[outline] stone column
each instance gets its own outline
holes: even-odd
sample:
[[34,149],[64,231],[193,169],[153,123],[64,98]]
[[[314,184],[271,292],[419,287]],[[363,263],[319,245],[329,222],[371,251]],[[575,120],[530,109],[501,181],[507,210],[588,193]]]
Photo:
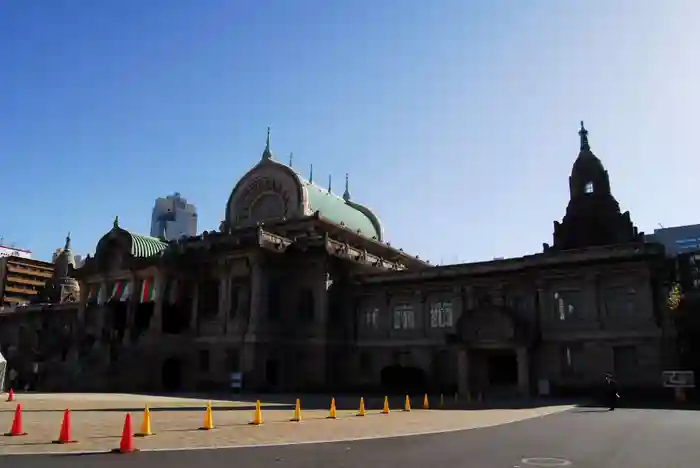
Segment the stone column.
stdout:
[[198,319],[199,297],[199,291],[200,289],[198,281],[193,284],[193,293],[192,298],[190,322],[189,329],[192,333],[198,334]]
[[219,278],[219,286],[217,322],[221,334],[225,334],[226,330],[227,312],[229,300],[230,280],[230,272],[222,272]]
[[[87,320],[92,324],[91,328],[100,334],[105,325],[105,315],[106,311],[105,309],[107,301],[107,296],[110,292],[108,289],[108,284],[106,280],[102,280],[99,284],[97,299],[97,306],[87,312],[95,316]],[[102,297],[102,303],[98,302]]]
[[158,335],[162,333],[162,321],[163,307],[164,303],[167,299],[165,296],[166,291],[167,277],[159,270],[154,277],[155,300],[153,316],[149,325],[149,333]]
[[314,332],[321,330],[325,331],[329,313],[328,308],[328,289],[332,283],[328,283],[332,278],[328,274],[325,267],[322,265],[315,269],[318,273],[315,275],[317,279],[314,283],[313,287],[314,303]]
[[244,328],[243,346],[240,355],[240,367],[244,380],[243,385],[249,388],[257,385],[264,379],[265,367],[256,366],[256,346],[258,327],[261,320],[265,318],[267,300],[266,295],[267,282],[265,277],[261,260],[258,256],[253,256],[249,259],[250,265],[248,292],[249,296],[248,309],[238,312],[245,317],[239,317],[240,322]]
[[517,369],[518,387],[522,396],[526,397],[530,397],[530,358],[528,349],[524,346],[519,346],[516,351],[517,359]]
[[262,266],[257,259],[251,259],[249,289],[250,298],[249,302],[248,321],[246,337],[246,342],[250,338],[254,339],[260,320],[265,317],[266,307],[266,282]]
[[470,361],[468,351],[466,347],[462,346],[457,351],[457,382],[459,395],[464,396],[468,395],[470,390],[469,386],[470,376]]

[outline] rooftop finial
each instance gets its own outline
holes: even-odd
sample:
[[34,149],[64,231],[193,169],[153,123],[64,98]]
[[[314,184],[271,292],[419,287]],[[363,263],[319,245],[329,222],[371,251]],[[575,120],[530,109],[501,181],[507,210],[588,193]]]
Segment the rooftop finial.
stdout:
[[313,183],[313,163],[310,164],[310,169],[309,182],[312,183]]
[[289,157],[289,167],[293,167],[293,152],[290,152]]
[[264,160],[265,159],[271,159],[272,155],[270,147],[270,128],[268,125],[267,130],[266,145],[262,156]]
[[119,219],[116,215],[113,223],[113,227],[114,229],[118,229],[119,227]]
[[345,178],[345,190],[343,196],[343,198],[346,202],[350,200],[351,196],[350,197],[349,186],[349,175],[350,174],[346,173]]
[[65,243],[64,250],[69,250],[70,248],[70,242],[71,240],[70,233],[69,231],[65,239]]
[[585,127],[583,121],[581,121],[581,127],[578,133],[579,133],[580,139],[580,150],[583,151],[589,151],[590,149],[589,143],[588,140],[588,132]]
[[329,174],[328,179],[328,193],[332,193],[332,176],[333,175]]

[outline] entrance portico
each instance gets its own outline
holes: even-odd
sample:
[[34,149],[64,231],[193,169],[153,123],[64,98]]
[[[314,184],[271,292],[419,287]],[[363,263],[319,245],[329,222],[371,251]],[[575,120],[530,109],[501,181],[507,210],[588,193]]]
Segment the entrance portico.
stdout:
[[455,334],[449,338],[457,354],[457,372],[458,392],[463,395],[474,395],[484,393],[495,396],[509,396],[516,394],[525,397],[530,396],[531,384],[530,375],[531,371],[530,352],[532,345],[532,338],[525,328],[520,325],[510,312],[501,307],[490,307],[467,312],[458,321]]

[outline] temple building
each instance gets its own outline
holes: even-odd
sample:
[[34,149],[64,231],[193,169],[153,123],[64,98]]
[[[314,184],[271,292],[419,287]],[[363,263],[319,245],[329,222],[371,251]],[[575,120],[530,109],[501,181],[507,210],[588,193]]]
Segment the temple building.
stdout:
[[272,155],[269,136],[260,160],[238,181],[225,205],[224,218],[217,230],[168,242],[126,230],[116,218],[111,229],[97,243],[95,255],[69,274],[80,283],[70,290],[78,294],[72,347],[63,360],[73,363],[70,386],[86,390],[153,391],[227,389],[232,373],[242,373],[243,389],[264,391],[385,390],[437,391],[486,396],[564,392],[598,385],[606,372],[614,372],[622,385],[659,389],[662,371],[675,364],[674,332],[667,313],[663,246],[647,243],[613,196],[608,172],[591,150],[583,123],[580,132],[580,151],[569,178],[570,199],[562,222],[554,222],[553,245],[545,244],[541,254],[476,263],[434,266],[389,244],[377,214],[351,197],[347,176],[342,197],[315,183]]

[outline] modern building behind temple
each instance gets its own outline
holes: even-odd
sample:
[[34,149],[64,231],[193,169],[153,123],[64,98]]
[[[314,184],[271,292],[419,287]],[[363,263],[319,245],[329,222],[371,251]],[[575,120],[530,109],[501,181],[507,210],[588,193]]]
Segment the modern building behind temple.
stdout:
[[[674,335],[666,307],[666,276],[663,245],[647,243],[614,197],[608,171],[592,152],[583,123],[580,132],[580,149],[568,180],[570,197],[562,222],[554,221],[553,242],[537,255],[475,263],[433,266],[388,244],[378,215],[351,196],[347,176],[342,197],[305,176],[273,157],[269,138],[259,161],[238,181],[225,205],[224,218],[218,230],[169,242],[129,231],[116,220],[82,268],[69,270],[80,285],[70,289],[80,296],[67,320],[70,340],[34,357],[46,369],[62,369],[62,377],[45,378],[55,388],[164,391],[228,388],[231,373],[241,373],[245,390],[307,391],[364,389],[450,391],[491,396],[583,389],[600,384],[604,373],[613,371],[622,385],[652,389],[661,387],[661,373],[676,363]],[[28,323],[43,324],[50,312],[46,306],[29,321],[30,312],[3,315],[2,336],[3,353],[12,361],[5,349],[27,349]],[[58,272],[54,284],[68,285]]]

